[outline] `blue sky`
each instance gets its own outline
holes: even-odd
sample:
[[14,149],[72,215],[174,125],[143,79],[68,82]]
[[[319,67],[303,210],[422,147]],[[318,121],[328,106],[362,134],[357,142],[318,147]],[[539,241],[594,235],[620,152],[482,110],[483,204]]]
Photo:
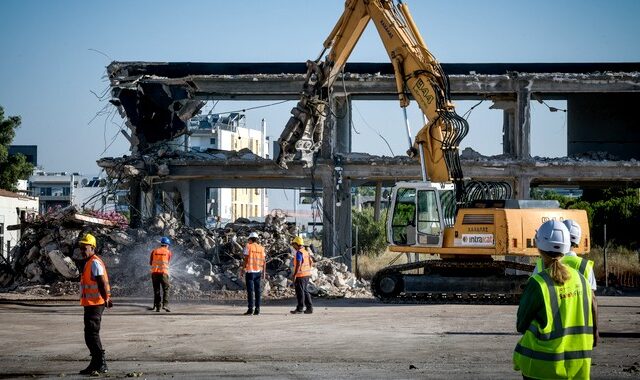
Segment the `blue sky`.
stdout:
[[[13,143],[38,145],[39,162],[47,171],[75,171],[97,175],[95,160],[102,156],[118,156],[127,153],[128,146],[123,136],[118,136],[106,152],[101,153],[117,134],[120,117],[108,118],[102,115],[89,122],[107,103],[90,92],[99,94],[106,90],[105,68],[111,60],[235,62],[301,61],[318,56],[322,43],[343,10],[343,0],[301,1],[120,1],[71,1],[3,0],[0,4],[0,44],[2,51],[0,62],[0,103],[8,115],[20,115],[24,121]],[[429,48],[441,62],[593,62],[640,61],[640,22],[640,1],[577,1],[446,1],[406,0]],[[378,131],[389,139],[395,154],[401,154],[407,149],[401,112],[396,102],[356,102],[354,113],[354,150],[389,155],[388,148],[373,131]],[[533,104],[533,153],[550,156],[563,154],[563,135],[567,133],[564,113],[549,113],[544,106]],[[469,116],[471,132],[464,144],[486,154],[500,154],[502,114],[489,109],[487,101]],[[292,102],[277,106],[247,113],[248,125],[258,128],[261,118],[267,119],[269,135],[276,139],[288,118]],[[371,24],[351,57],[351,61],[387,62],[387,56]],[[222,111],[249,106],[245,104],[222,102],[215,109]],[[411,115],[414,132],[419,127],[420,117],[413,105]],[[473,102],[458,102],[459,113],[463,114]],[[545,143],[551,135],[554,144]]]

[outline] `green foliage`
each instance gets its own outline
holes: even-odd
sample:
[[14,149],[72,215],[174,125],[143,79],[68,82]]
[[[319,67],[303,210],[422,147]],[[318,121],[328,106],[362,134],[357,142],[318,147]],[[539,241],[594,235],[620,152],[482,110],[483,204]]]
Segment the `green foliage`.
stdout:
[[592,245],[604,245],[604,225],[607,225],[607,244],[616,244],[634,249],[639,248],[639,240],[637,236],[637,228],[640,224],[640,194],[639,189],[625,188],[594,189],[585,190],[582,197],[578,199],[563,196],[551,191],[532,191],[533,199],[546,199],[559,200],[561,208],[574,209],[582,209],[586,211],[589,219]]
[[22,120],[17,116],[12,116],[5,118],[4,114],[4,110],[0,105],[0,189],[15,191],[17,190],[16,186],[19,179],[27,179],[33,171],[33,165],[26,161],[25,156],[20,154],[12,156],[8,156],[8,149],[12,142],[15,136],[15,131],[19,126]]
[[352,244],[355,247],[356,231],[355,225],[358,227],[358,247],[361,252],[369,256],[377,256],[384,252],[387,244],[385,230],[385,215],[381,215],[380,221],[376,222],[375,221],[373,216],[374,212],[372,208],[366,208],[362,211],[352,210],[352,221],[353,225]]

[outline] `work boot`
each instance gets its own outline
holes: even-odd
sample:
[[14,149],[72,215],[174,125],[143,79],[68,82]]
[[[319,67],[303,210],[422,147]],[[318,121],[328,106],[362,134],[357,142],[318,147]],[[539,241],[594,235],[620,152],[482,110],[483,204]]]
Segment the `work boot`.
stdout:
[[251,315],[253,314],[253,310],[250,308],[242,315]]
[[313,312],[313,308],[306,308],[308,309],[304,310],[304,314],[312,314]]
[[295,310],[291,310],[290,313],[293,314],[302,314],[303,312],[303,310],[297,309],[293,309]]
[[102,350],[96,366],[96,367],[92,373],[107,373],[108,369],[106,361],[105,351],[103,350]]
[[256,308],[253,313],[253,315],[259,315],[260,313],[260,309],[258,308]]
[[82,375],[87,375],[92,373],[97,367],[98,358],[92,355],[91,358],[91,360],[88,366],[84,369],[78,372]]

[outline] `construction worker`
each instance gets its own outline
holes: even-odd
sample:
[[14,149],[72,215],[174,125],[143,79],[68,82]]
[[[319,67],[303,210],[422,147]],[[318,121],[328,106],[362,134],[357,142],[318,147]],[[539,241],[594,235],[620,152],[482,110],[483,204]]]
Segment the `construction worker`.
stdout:
[[[150,258],[151,274],[154,293],[154,307],[150,310],[160,311],[161,303],[163,308],[166,312],[170,312],[168,305],[168,297],[170,285],[169,278],[169,264],[172,256],[172,252],[169,249],[171,242],[168,237],[162,237],[160,241],[161,246],[155,249],[151,253]],[[162,301],[160,294],[160,287],[162,287]]]
[[[258,244],[259,235],[255,232],[251,232],[248,238],[248,242],[243,251],[244,263],[241,272],[244,272],[246,284],[247,292],[248,308],[244,315],[259,315],[261,303],[261,278],[266,279],[266,260],[264,247]],[[255,310],[254,307],[254,296],[255,298]]]
[[[295,289],[297,301],[297,307],[293,310],[289,311],[293,314],[298,314],[302,313],[309,314],[313,314],[313,308],[310,294],[308,290],[308,286],[311,275],[312,264],[311,257],[305,248],[303,238],[297,235],[291,242],[291,246],[294,248],[295,252],[293,260],[293,268],[292,279]],[[306,309],[302,310],[305,305]]]
[[84,308],[84,332],[85,342],[90,352],[91,357],[91,361],[87,368],[79,372],[81,374],[106,373],[108,370],[105,355],[100,338],[100,330],[102,315],[105,309],[113,306],[110,294],[110,288],[108,276],[105,264],[95,253],[96,247],[96,238],[90,234],[86,234],[79,242],[79,246],[85,261],[80,281],[81,293],[80,303]]
[[513,355],[514,369],[522,372],[523,378],[544,379],[586,379],[590,377],[591,356],[595,335],[592,322],[597,319],[596,312],[592,307],[592,293],[585,277],[576,270],[562,263],[562,258],[570,249],[569,231],[562,222],[551,220],[542,224],[536,233],[535,242],[543,261],[543,270],[530,278],[523,293],[517,313],[517,331],[524,334],[516,346]]

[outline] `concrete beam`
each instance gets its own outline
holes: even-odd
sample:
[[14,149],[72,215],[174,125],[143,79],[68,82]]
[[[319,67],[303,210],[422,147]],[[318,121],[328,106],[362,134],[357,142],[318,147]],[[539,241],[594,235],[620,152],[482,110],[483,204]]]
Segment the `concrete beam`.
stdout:
[[[589,161],[566,159],[524,160],[487,158],[479,160],[462,159],[462,165],[466,177],[481,180],[512,180],[522,177],[529,177],[534,184],[595,184],[600,183],[604,186],[613,182],[628,183],[640,183],[640,161]],[[217,180],[226,187],[270,187],[275,188],[310,187],[313,180],[318,188],[325,185],[322,178],[333,175],[334,160],[319,159],[314,170],[305,169],[300,165],[294,164],[287,170],[280,169],[272,160],[182,160],[168,160],[169,175],[161,177],[152,171],[145,173],[155,179],[153,183],[193,179],[210,179]],[[343,179],[350,179],[352,186],[360,186],[364,184],[375,186],[376,182],[391,184],[399,181],[420,180],[420,167],[417,162],[406,157],[383,157],[357,153],[340,155]],[[122,168],[122,158],[98,160],[98,165],[108,171]],[[140,170],[146,168],[154,168],[152,164],[140,162],[130,164]],[[274,186],[266,186],[262,183],[268,183]]]
[[[635,73],[581,74],[551,73],[529,74],[514,74],[506,75],[450,75],[451,92],[454,99],[477,99],[490,95],[516,94],[520,88],[519,83],[526,80],[529,92],[552,94],[555,98],[563,99],[566,94],[581,93],[640,92],[640,77]],[[304,79],[303,74],[277,74],[279,75],[191,76],[184,78],[139,78],[138,83],[163,84],[185,88],[191,100],[298,100]],[[397,100],[394,75],[357,74],[346,73],[344,81],[344,88],[353,100]],[[128,83],[119,83],[118,86],[127,87]]]

